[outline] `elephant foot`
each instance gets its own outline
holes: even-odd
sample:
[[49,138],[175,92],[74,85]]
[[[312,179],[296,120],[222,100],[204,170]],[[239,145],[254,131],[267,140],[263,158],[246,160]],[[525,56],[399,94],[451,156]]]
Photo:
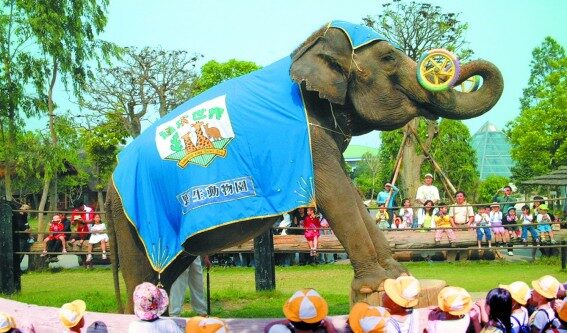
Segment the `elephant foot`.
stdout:
[[410,274],[407,269],[394,259],[392,258],[391,258],[384,261],[383,266],[386,271],[387,277],[390,278],[396,278],[403,275],[410,275]]
[[364,301],[372,305],[381,305],[381,294],[384,290],[383,285],[384,280],[388,278],[386,272],[382,269],[379,271],[371,274],[367,274],[363,277],[358,278],[354,278],[351,284],[351,288],[350,299],[351,306],[355,303],[360,301]]

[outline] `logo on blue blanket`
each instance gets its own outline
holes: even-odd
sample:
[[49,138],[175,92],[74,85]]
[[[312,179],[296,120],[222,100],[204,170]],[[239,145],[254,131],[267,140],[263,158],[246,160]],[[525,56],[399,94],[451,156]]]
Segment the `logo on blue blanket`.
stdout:
[[186,111],[169,121],[159,125],[156,130],[156,135],[155,139],[158,152],[163,160],[175,160],[180,168],[184,168],[190,163],[206,167],[218,156],[226,157],[226,147],[235,136],[232,127],[226,105],[226,96],[223,95],[200,104]]

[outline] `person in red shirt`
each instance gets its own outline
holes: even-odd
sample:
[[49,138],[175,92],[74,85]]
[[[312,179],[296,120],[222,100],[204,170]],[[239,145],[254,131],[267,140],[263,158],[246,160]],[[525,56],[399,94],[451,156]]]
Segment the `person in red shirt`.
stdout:
[[81,248],[85,240],[88,240],[90,236],[90,232],[89,227],[86,222],[82,218],[82,214],[76,214],[72,219],[72,225],[76,227],[76,232],[73,233],[69,242],[69,245],[75,249],[75,247]]
[[304,235],[308,242],[310,249],[310,256],[315,257],[317,254],[318,240],[320,233],[318,229],[321,228],[320,220],[315,214],[315,209],[312,207],[307,207],[307,216],[304,221],[304,229],[305,227]]
[[53,216],[49,229],[50,234],[43,240],[43,251],[41,255],[43,257],[47,255],[47,243],[52,240],[57,240],[61,241],[62,245],[62,253],[66,253],[65,242],[65,234],[60,232],[64,232],[65,227],[61,221],[61,217],[57,214]]

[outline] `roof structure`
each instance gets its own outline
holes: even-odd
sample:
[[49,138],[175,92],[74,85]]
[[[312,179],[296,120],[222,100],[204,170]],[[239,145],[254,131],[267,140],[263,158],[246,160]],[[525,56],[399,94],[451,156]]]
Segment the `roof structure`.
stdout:
[[545,175],[537,176],[531,179],[522,182],[522,184],[527,185],[542,185],[563,186],[567,186],[567,166],[561,166],[557,169]]
[[487,121],[473,136],[471,144],[477,155],[477,167],[481,179],[484,179],[490,175],[497,175],[507,177],[511,177],[511,169],[513,162],[510,153],[510,145],[504,133],[493,124]]
[[343,156],[347,162],[352,161],[360,161],[365,153],[370,153],[373,155],[378,155],[379,149],[361,145],[349,145],[343,154]]

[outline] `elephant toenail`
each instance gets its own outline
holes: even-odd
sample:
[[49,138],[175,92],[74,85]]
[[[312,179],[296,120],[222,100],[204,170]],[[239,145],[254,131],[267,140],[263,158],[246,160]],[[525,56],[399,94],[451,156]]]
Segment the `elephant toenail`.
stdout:
[[364,287],[361,287],[359,291],[361,292],[359,293],[365,294],[369,294],[373,292],[372,288],[366,286],[362,286]]

